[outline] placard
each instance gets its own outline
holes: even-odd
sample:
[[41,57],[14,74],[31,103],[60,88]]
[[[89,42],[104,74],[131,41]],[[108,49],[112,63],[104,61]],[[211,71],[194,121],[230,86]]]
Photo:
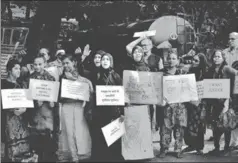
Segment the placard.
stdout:
[[125,132],[125,126],[123,121],[122,123],[118,120],[121,118],[119,118],[109,124],[103,127],[102,130],[104,136],[107,144],[109,146],[111,145],[121,137]]
[[233,93],[234,94],[238,94],[238,76],[235,76],[234,88]]
[[119,105],[123,106],[125,105],[124,90],[123,86],[96,86],[96,102],[98,106],[103,105],[111,105],[109,106]]
[[74,81],[63,79],[62,78],[61,91],[61,97],[66,98],[74,99],[78,100],[89,101],[90,94],[89,89],[89,84],[84,82]]
[[29,94],[28,99],[32,99],[42,101],[57,102],[58,100],[59,86],[59,82],[55,81],[50,81],[34,79],[30,79],[29,90]]
[[124,110],[125,117],[125,121],[124,119],[125,124],[125,128],[126,132],[125,133],[122,137],[122,153],[123,157],[127,160],[132,160],[149,159],[154,157],[153,148],[152,135],[150,118],[149,111],[149,106],[147,105],[136,105],[138,106],[133,106],[125,107],[125,112]]
[[27,97],[27,89],[2,89],[1,91],[2,103],[3,109],[23,108],[32,108],[34,107],[33,100],[28,100]]
[[197,88],[198,98],[201,99],[203,98],[204,92],[204,85],[203,87],[204,82],[202,81],[198,81],[197,84]]
[[230,98],[230,79],[204,79],[204,94],[203,98],[209,98],[213,99],[222,98]]
[[163,73],[159,72],[144,72],[132,71],[124,70],[123,73],[123,84],[125,91],[125,100],[127,103],[136,104],[161,104],[163,99],[163,91],[162,87],[163,77]]
[[197,86],[195,76],[194,74],[189,74],[185,75],[181,75],[165,76],[163,78],[163,90],[164,96],[168,101],[168,103],[179,103],[193,101],[198,101]]
[[155,36],[156,34],[156,30],[154,30],[150,31],[138,32],[135,32],[133,37],[146,37]]

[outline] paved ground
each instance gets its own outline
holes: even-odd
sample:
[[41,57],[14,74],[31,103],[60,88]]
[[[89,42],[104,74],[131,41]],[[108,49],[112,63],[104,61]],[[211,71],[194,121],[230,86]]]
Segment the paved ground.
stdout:
[[[159,151],[160,149],[159,140],[159,136],[158,131],[155,135],[154,133],[154,150],[155,158],[151,160],[145,161],[148,162],[238,162],[238,149],[237,151],[233,151],[228,154],[228,156],[220,155],[222,156],[212,156],[206,153],[214,149],[213,141],[207,141],[210,137],[212,135],[212,131],[211,130],[207,130],[205,137],[205,144],[204,151],[204,155],[197,155],[196,152],[185,153],[183,158],[177,159],[179,158],[176,158],[173,152],[173,147],[174,139],[172,142],[169,151],[168,155],[164,158],[158,158]],[[224,146],[224,141],[222,137],[221,144],[221,150],[222,150]],[[187,146],[185,145],[182,147],[184,148]]]

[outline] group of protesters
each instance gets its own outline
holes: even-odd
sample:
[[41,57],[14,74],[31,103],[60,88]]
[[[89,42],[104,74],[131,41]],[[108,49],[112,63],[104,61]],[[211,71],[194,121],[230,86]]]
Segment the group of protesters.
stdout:
[[[122,77],[114,69],[114,64],[113,55],[103,50],[98,50],[92,54],[89,45],[86,45],[83,51],[79,48],[75,49],[75,54],[70,54],[63,49],[58,49],[55,56],[52,56],[48,48],[41,48],[34,58],[33,63],[22,65],[22,58],[24,51],[9,60],[7,64],[7,70],[8,74],[7,78],[3,80],[1,85],[2,89],[12,89],[29,88],[30,79],[35,79],[49,81],[57,81],[61,82],[64,79],[86,83],[89,87],[89,101],[78,100],[59,97],[57,102],[53,102],[34,100],[34,108],[28,108],[2,109],[1,119],[2,125],[2,141],[5,153],[4,160],[15,162],[25,160],[32,162],[37,155],[38,161],[63,162],[68,161],[77,162],[82,160],[103,161],[121,161],[125,160],[122,154],[121,139],[119,139],[110,146],[107,145],[103,134],[101,128],[119,118],[120,122],[124,121],[124,106],[96,106],[96,85],[119,86],[123,86]],[[207,126],[212,125],[214,141],[214,149],[208,153],[218,156],[221,154],[220,141],[223,132],[225,137],[225,141],[224,154],[238,149],[237,115],[238,113],[238,95],[232,93],[235,78],[238,74],[238,33],[232,32],[229,36],[229,48],[223,50],[219,49],[215,49],[211,59],[211,66],[208,62],[207,54],[197,51],[192,57],[192,65],[188,71],[179,66],[182,60],[176,51],[171,49],[166,59],[166,65],[162,56],[152,52],[153,44],[150,38],[146,37],[141,37],[126,46],[129,64],[125,66],[125,70],[153,72],[162,72],[164,76],[188,74],[194,74],[197,82],[206,79],[230,79],[231,83],[230,99],[200,99],[197,101],[170,104],[165,97],[162,104],[158,105],[148,105],[148,112],[152,124],[153,117],[156,117],[156,124],[160,131],[160,153],[158,157],[164,158],[168,152],[172,138],[172,131],[175,141],[174,148],[177,158],[181,158],[185,152],[196,151],[201,155],[203,154],[204,142],[204,136]],[[93,56],[93,65],[90,70],[85,70],[85,60],[89,55]],[[57,68],[57,73],[52,74],[46,70],[51,67]],[[182,148],[184,141],[187,146],[184,150]],[[51,57],[55,57],[53,62]],[[129,106],[134,104],[125,104]]]

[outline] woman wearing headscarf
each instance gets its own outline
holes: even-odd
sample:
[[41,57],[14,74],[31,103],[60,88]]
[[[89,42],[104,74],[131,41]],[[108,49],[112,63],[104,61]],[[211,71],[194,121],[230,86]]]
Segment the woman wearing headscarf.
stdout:
[[[210,99],[206,100],[211,110],[211,114],[210,118],[212,119],[213,134],[214,138],[214,143],[215,149],[209,152],[211,154],[218,155],[220,152],[220,144],[219,142],[222,135],[224,132],[225,140],[225,145],[224,149],[225,155],[229,150],[229,145],[231,137],[231,130],[235,127],[236,123],[234,112],[230,105],[231,99],[227,99],[223,98],[225,99]],[[227,65],[227,63],[225,59],[225,53],[220,50],[215,50],[212,56],[212,66],[209,68],[205,78],[212,79],[230,79],[231,83],[231,92],[230,90],[231,94],[233,89],[234,78],[237,74],[238,76],[238,71],[234,69]]]
[[[186,103],[186,105],[188,112],[188,119],[187,128],[185,129],[185,133],[184,137],[185,143],[189,146],[183,150],[183,152],[187,152],[191,151],[196,150],[198,154],[203,154],[204,142],[204,135],[206,130],[205,119],[205,111],[206,113],[204,100],[200,99],[197,103],[196,101]],[[203,53],[199,53],[194,56],[193,55],[192,66],[188,73],[193,74],[195,75],[196,81],[202,81],[207,70],[208,66],[207,60],[204,54]]]
[[[5,159],[3,159],[3,161],[12,162],[20,162],[24,160],[24,159],[29,161],[30,162],[35,162],[38,158],[34,159],[30,146],[30,141],[29,143],[30,135],[30,131],[27,125],[28,125],[28,120],[26,117],[26,113],[25,115],[26,108],[15,108],[13,109],[5,109],[1,111],[1,142],[5,144],[5,149],[2,149],[2,151],[5,151]],[[20,71],[21,67],[19,62],[18,61],[14,59],[10,59],[7,64],[7,67],[8,75],[6,79],[2,81],[1,85],[2,89],[21,89],[25,88],[16,80],[20,77]]]
[[[92,159],[95,161],[120,161],[124,160],[124,159],[121,153],[121,139],[119,139],[110,146],[108,148],[108,146],[105,139],[101,129],[102,128],[123,115],[123,110],[124,108],[116,106],[97,106],[93,111],[93,131],[92,136],[93,134],[92,140],[93,138],[92,145]],[[122,85],[122,80],[118,74],[113,70],[113,58],[111,54],[107,53],[105,53],[102,57],[101,62],[100,77],[97,81],[96,85]],[[123,119],[124,118],[119,119],[122,121]]]

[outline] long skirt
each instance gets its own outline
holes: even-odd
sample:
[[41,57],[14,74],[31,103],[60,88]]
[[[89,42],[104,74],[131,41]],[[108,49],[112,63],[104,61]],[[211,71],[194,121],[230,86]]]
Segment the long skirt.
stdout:
[[67,161],[68,162],[77,161],[81,160],[88,159],[91,157],[91,148],[92,144],[89,129],[86,120],[84,116],[84,109],[82,105],[83,103],[79,101],[76,101],[72,102],[66,102],[62,104],[61,115],[60,114],[61,128],[61,132],[59,135],[59,143],[57,155],[58,155],[58,161],[63,162]]

